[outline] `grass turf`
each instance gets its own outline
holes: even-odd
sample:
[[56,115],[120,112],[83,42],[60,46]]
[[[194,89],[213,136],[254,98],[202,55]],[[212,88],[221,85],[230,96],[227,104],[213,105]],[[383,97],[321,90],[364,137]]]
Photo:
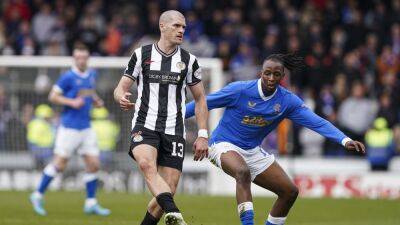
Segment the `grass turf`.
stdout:
[[[138,195],[123,193],[99,193],[99,201],[106,207],[112,209],[112,214],[108,217],[88,216],[84,214],[82,209],[84,198],[84,192],[49,192],[46,196],[45,206],[49,216],[43,217],[35,215],[28,200],[29,192],[0,192],[0,225],[30,224],[45,225],[65,225],[98,224],[139,225],[145,213],[145,207],[150,199],[151,195]],[[300,198],[295,204],[291,211],[286,225],[400,225],[400,204],[398,200],[372,200],[350,199],[304,199]],[[240,225],[237,214],[235,198],[231,197],[221,197],[178,195],[176,201],[182,212],[188,225]],[[271,208],[274,198],[254,198],[255,212],[255,224],[263,225],[268,211]],[[159,224],[164,224],[162,220]]]

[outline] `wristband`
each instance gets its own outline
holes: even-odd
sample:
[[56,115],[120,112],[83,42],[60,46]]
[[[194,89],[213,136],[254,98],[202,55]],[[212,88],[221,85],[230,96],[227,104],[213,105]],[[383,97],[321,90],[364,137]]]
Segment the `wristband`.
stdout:
[[343,138],[341,142],[341,144],[345,147],[347,142],[351,141],[353,140],[348,137],[344,138]]
[[200,129],[198,132],[198,137],[206,138],[207,140],[208,136],[208,131],[205,129]]

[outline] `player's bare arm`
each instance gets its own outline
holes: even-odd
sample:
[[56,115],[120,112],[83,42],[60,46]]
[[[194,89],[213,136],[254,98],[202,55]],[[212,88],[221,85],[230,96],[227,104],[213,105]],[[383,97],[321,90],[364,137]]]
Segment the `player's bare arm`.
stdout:
[[133,108],[134,107],[134,103],[132,103],[129,99],[129,98],[132,94],[129,92],[131,87],[133,83],[133,81],[132,79],[125,76],[123,76],[119,82],[117,86],[114,91],[114,100],[119,104],[121,109],[125,111],[127,111]]
[[50,93],[48,97],[49,101],[54,104],[61,105],[63,105],[71,107],[75,109],[77,109],[81,108],[84,104],[84,100],[82,97],[70,98],[63,96],[61,92],[54,88],[53,88]]
[[94,107],[98,107],[97,108],[105,106],[104,105],[104,101],[99,97],[97,93],[94,93],[92,97],[93,97],[93,103]]
[[204,88],[202,82],[200,82],[195,85],[189,87],[193,95],[195,103],[195,111],[196,119],[199,130],[199,134],[194,144],[194,160],[196,161],[200,160],[201,161],[204,157],[208,157],[208,138],[207,129],[208,111]]

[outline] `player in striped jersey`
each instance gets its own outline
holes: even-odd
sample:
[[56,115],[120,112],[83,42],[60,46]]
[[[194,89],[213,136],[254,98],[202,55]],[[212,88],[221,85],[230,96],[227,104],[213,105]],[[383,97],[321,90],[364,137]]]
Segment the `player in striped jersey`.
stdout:
[[[140,47],[133,52],[124,74],[114,92],[114,97],[122,109],[128,111],[134,107],[135,111],[132,121],[131,146],[128,154],[134,159],[145,178],[147,186],[155,198],[150,201],[146,214],[141,225],[156,225],[164,212],[166,225],[185,225],[182,215],[174,202],[173,198],[181,173],[185,149],[185,128],[184,123],[186,91],[186,85],[190,89],[196,102],[196,116],[199,129],[198,137],[194,144],[194,160],[201,160],[208,155],[208,135],[206,126],[208,114],[203,85],[201,81],[201,69],[196,57],[178,46],[182,43],[186,24],[184,16],[176,10],[165,11],[160,17],[159,24],[161,35],[160,40],[156,43]],[[138,96],[135,103],[130,102],[130,88],[136,80],[138,87]]]

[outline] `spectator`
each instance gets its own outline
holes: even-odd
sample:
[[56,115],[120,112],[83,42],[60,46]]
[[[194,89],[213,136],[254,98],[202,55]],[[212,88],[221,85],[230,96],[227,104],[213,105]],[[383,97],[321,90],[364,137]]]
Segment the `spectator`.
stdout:
[[348,134],[353,139],[362,141],[365,133],[372,123],[376,115],[377,111],[377,105],[375,101],[371,99],[365,98],[365,88],[363,84],[359,81],[352,82],[351,96],[344,100],[342,104],[340,105],[338,113],[338,122],[341,127],[343,127],[343,131]]
[[57,20],[54,14],[53,14],[51,6],[47,3],[43,3],[40,7],[40,12],[34,15],[32,23],[33,34],[35,39],[39,44],[41,48],[45,46],[50,40],[52,35],[52,30],[55,25],[56,25],[57,21]]

